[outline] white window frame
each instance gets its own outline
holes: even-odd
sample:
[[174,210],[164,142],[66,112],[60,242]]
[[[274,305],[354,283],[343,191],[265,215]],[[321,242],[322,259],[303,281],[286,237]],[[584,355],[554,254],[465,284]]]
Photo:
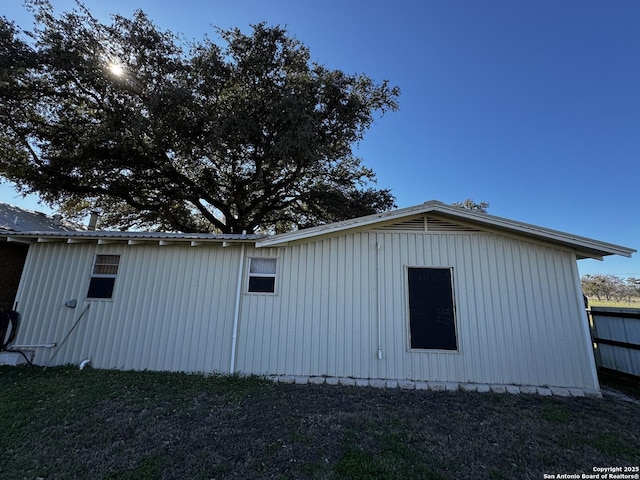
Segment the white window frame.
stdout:
[[[87,294],[86,299],[90,301],[108,301],[113,299],[115,290],[115,283],[119,270],[121,259],[121,254],[96,253],[94,256],[89,283],[87,290]],[[113,279],[113,285],[110,297],[90,297],[89,295],[91,287],[91,284],[94,278],[98,279],[103,278]],[[95,273],[98,266],[108,266],[115,267],[115,273]],[[117,263],[101,263],[98,261],[102,257],[117,257]]]
[[[254,295],[276,295],[278,290],[278,271],[279,257],[249,257],[247,269],[247,282],[246,293]],[[273,278],[273,291],[251,291],[251,278]],[[261,273],[251,272],[253,260],[274,260],[274,273]]]

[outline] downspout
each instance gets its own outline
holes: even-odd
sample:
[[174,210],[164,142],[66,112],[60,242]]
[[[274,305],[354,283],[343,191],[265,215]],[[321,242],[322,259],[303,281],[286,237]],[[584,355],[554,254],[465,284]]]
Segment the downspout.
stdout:
[[238,329],[239,325],[240,305],[244,264],[245,243],[242,243],[238,271],[236,295],[234,310],[234,315],[232,339],[232,344],[230,364],[229,374],[235,374],[236,350]]
[[376,270],[377,308],[377,329],[378,345],[377,356],[378,360],[383,360],[383,355],[381,343],[381,335],[382,337],[381,326],[382,306],[381,299],[380,274],[381,266],[380,268],[381,243],[377,241],[376,246],[377,247],[376,254]]

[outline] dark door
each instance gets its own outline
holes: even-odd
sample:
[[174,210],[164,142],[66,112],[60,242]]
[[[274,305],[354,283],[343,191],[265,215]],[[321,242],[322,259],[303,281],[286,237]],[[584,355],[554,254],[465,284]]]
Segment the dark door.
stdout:
[[430,349],[457,350],[452,282],[452,270],[448,268],[433,268],[409,267],[408,272],[410,331],[410,345],[412,349]]

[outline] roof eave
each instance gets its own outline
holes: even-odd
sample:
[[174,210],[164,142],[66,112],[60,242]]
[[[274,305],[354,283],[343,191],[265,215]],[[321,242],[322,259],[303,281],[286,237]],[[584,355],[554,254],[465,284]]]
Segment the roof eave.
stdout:
[[237,245],[249,243],[254,244],[259,237],[238,235],[236,238],[228,235],[221,235],[220,237],[190,234],[176,235],[147,235],[143,232],[115,232],[97,231],[92,233],[86,232],[0,232],[0,238],[4,238],[7,242],[26,243],[66,243],[73,244],[84,243],[113,244],[117,243],[131,245],[157,244],[161,246],[178,245],[188,245],[195,246],[219,244],[225,246]]
[[437,201],[429,201],[419,205],[370,215],[333,223],[318,226],[296,231],[279,234],[256,241],[256,247],[268,247],[285,246],[294,241],[301,240],[354,228],[359,228],[408,216],[421,213],[426,213],[433,210],[436,205],[445,205]]
[[559,244],[572,249],[580,256],[587,258],[601,259],[605,256],[612,255],[620,255],[629,258],[637,250],[617,245],[591,239],[504,218],[451,206],[438,201],[428,201],[423,204],[415,206],[321,226],[277,235],[256,241],[256,247],[270,247],[285,246],[293,242],[308,239],[319,236],[371,225],[421,213],[439,213],[508,232],[519,234],[548,242]]

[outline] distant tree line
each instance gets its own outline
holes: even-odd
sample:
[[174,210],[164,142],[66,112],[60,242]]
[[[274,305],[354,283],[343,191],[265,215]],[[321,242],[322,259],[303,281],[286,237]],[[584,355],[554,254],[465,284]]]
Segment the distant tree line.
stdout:
[[587,297],[594,298],[601,300],[630,301],[634,298],[640,297],[640,278],[624,278],[612,275],[595,274],[597,275],[584,275],[581,279],[581,283],[583,292]]

